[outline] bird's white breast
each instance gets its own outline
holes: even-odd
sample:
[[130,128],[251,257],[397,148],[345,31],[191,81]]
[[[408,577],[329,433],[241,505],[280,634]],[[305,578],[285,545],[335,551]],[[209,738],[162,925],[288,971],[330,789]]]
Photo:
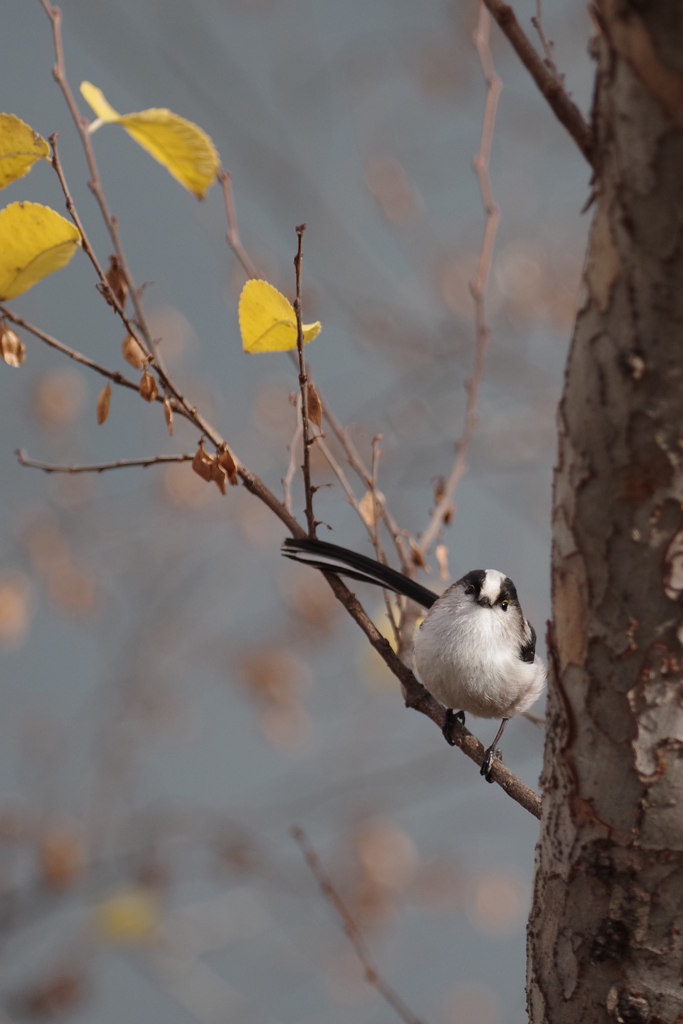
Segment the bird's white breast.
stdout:
[[[545,681],[545,667],[537,656],[531,664],[521,661],[513,622],[503,610],[476,606],[472,601],[457,600],[456,584],[453,589],[454,601],[440,599],[430,610],[416,636],[414,650],[415,666],[426,688],[447,707],[464,711],[483,718],[508,718],[528,709],[542,692]],[[492,578],[495,571],[489,570],[480,594],[494,602],[500,593],[500,581]]]

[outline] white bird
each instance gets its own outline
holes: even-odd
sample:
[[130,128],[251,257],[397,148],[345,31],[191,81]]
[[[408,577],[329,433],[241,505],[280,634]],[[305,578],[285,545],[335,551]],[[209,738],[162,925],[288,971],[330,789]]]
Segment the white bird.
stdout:
[[495,569],[472,570],[452,585],[440,596],[389,566],[349,549],[315,539],[287,538],[281,549],[284,556],[320,569],[380,586],[410,598],[428,610],[414,640],[414,664],[423,684],[448,709],[444,735],[451,744],[454,719],[464,722],[464,712],[483,718],[501,718],[501,723],[493,743],[487,748],[480,773],[491,783],[493,760],[501,754],[496,748],[509,718],[527,711],[542,693],[546,679],[545,667],[535,650],[536,632],[523,614],[513,580]]

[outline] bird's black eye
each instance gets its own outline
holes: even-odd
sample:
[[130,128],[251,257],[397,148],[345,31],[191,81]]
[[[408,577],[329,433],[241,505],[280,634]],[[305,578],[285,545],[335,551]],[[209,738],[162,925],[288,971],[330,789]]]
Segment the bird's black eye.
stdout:
[[500,603],[500,607],[501,607],[503,611],[507,611],[509,603],[508,599],[503,599]]
[[468,585],[465,589],[464,593],[469,596],[474,594],[475,593],[475,589],[472,585]]

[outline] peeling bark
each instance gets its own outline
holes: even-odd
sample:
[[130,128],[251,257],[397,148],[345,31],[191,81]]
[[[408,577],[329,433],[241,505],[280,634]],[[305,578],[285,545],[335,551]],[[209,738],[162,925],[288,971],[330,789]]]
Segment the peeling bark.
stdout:
[[552,667],[543,781],[543,819],[528,937],[528,1003],[532,1024],[623,1022],[630,1024],[672,1024],[683,1021],[683,472],[683,6],[678,0],[649,4],[635,0],[600,0],[595,126],[596,206],[584,275],[584,289],[569,358],[559,417],[559,448],[554,500]]

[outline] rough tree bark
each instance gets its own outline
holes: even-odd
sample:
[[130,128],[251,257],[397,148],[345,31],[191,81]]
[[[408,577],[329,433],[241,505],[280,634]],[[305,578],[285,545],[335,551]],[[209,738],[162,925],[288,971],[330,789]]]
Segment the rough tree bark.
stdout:
[[679,0],[599,0],[595,107],[596,206],[584,275],[584,289],[569,358],[559,418],[559,449],[554,506],[552,668],[543,785],[543,820],[528,938],[528,1004],[532,1024],[618,1022],[660,1024],[683,1020],[683,621],[683,362],[683,3]]

